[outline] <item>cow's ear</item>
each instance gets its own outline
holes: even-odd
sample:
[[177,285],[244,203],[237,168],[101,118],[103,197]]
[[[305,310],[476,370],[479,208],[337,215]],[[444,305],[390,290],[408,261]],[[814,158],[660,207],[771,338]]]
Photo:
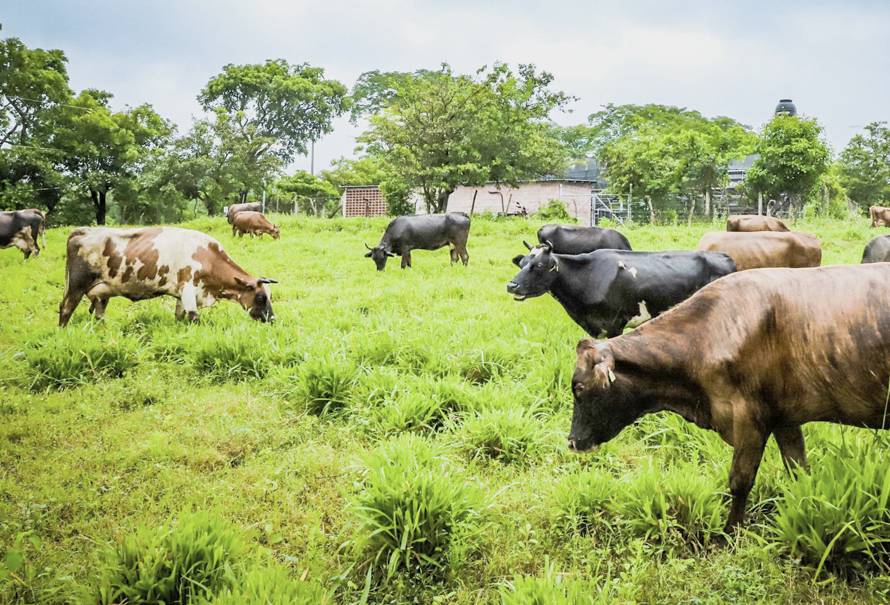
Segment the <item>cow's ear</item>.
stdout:
[[371,253],[370,251],[365,254],[364,253],[364,257],[371,257],[372,255],[372,251]]
[[521,267],[521,260],[525,257],[521,254],[514,257],[513,257],[512,261],[517,267]]
[[531,251],[533,248],[534,247],[525,240],[523,240],[523,243],[528,250]]
[[593,380],[595,384],[604,389],[609,387],[616,378],[613,369],[614,364],[613,364],[612,360],[604,360],[593,367]]
[[243,287],[250,287],[250,286],[249,282],[235,275],[234,279],[236,283]]
[[388,251],[385,251],[386,256],[391,257],[393,257],[397,255],[392,252]]
[[586,338],[579,341],[576,347],[576,354],[579,355],[588,350],[594,350],[597,344],[595,340],[590,338]]

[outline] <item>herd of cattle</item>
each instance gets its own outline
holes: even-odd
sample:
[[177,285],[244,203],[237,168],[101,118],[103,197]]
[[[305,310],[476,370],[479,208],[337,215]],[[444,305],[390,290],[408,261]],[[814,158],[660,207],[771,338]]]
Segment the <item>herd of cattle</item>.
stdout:
[[[788,470],[807,466],[801,425],[815,420],[875,428],[890,428],[886,403],[890,369],[890,235],[876,236],[865,248],[862,265],[821,267],[821,242],[813,235],[791,231],[774,217],[740,216],[728,219],[726,232],[705,233],[696,251],[634,252],[627,238],[615,230],[548,225],[538,230],[538,244],[512,259],[520,270],[506,287],[517,301],[550,293],[591,337],[579,342],[572,386],[574,404],[569,447],[582,452],[609,440],[645,414],[669,409],[705,429],[715,430],[734,450],[730,475],[731,508],[727,528],[740,524],[768,437],[774,435]],[[91,301],[90,312],[101,318],[111,297],[122,296],[134,301],[168,295],[176,299],[176,318],[198,320],[198,310],[224,298],[239,303],[255,320],[274,321],[268,278],[251,276],[229,257],[218,241],[202,232],[172,227],[121,228],[77,228],[68,236],[65,289],[59,312],[59,326],[65,326],[84,295]],[[382,272],[389,257],[401,255],[401,268],[411,267],[411,251],[450,248],[451,262],[467,264],[470,218],[461,212],[441,215],[409,216],[392,219],[378,244],[365,253]],[[43,234],[44,215],[35,209],[0,213],[0,247],[16,246],[27,256],[39,253],[38,236]],[[254,205],[234,205],[225,210],[234,233],[279,237],[280,231]],[[890,209],[871,209],[872,225],[890,224]],[[624,335],[628,323],[642,324]]]

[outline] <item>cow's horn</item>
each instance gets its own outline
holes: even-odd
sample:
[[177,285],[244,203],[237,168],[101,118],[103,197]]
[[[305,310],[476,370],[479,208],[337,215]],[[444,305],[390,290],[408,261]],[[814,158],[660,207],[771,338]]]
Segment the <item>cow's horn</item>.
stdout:
[[525,245],[528,250],[532,250],[533,248],[527,241],[523,240],[523,244]]
[[367,243],[364,243],[365,247],[370,251],[374,250],[369,246],[368,247]]
[[548,251],[552,251],[553,247],[553,245],[551,241],[550,240],[546,240],[543,244],[544,247],[548,249]]
[[277,284],[278,282],[279,281],[273,279],[262,277],[258,280],[258,283],[267,284]]

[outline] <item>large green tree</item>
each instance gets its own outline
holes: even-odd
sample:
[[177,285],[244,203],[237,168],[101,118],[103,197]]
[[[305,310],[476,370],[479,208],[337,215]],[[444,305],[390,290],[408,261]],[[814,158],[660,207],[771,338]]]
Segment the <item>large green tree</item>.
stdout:
[[444,212],[449,194],[459,185],[478,185],[488,182],[515,184],[519,180],[559,172],[567,160],[564,146],[554,134],[548,118],[554,110],[562,109],[570,99],[563,93],[551,90],[552,75],[538,71],[531,65],[520,65],[515,72],[505,65],[497,64],[490,68],[483,68],[474,76],[456,74],[445,64],[439,71],[404,75],[386,80],[393,89],[384,95],[383,110],[370,117],[370,127],[359,139],[369,155],[381,158],[393,173],[398,174],[404,183],[421,191],[429,212]]
[[854,135],[839,157],[840,180],[852,200],[861,208],[866,209],[872,205],[887,205],[890,201],[890,130],[886,122],[874,122],[867,125],[864,133]]
[[[346,87],[338,81],[325,78],[323,69],[304,64],[293,65],[283,60],[269,60],[262,64],[226,65],[220,74],[213,77],[199,94],[198,99],[204,109],[215,114],[217,126],[227,130],[228,135],[223,137],[235,154],[234,158],[245,173],[244,181],[260,180],[268,166],[270,156],[287,165],[297,155],[307,153],[309,143],[332,131],[332,120],[350,108]],[[241,201],[245,201],[249,190],[245,187],[239,191]]]
[[82,92],[65,106],[64,115],[57,123],[50,144],[61,152],[61,164],[75,181],[75,186],[83,189],[88,194],[95,213],[96,224],[106,224],[109,193],[124,180],[133,178],[139,173],[152,152],[165,144],[172,131],[171,125],[157,114],[149,105],[142,105],[120,112],[114,112],[109,105],[111,93],[89,89]]
[[821,138],[822,129],[815,120],[786,115],[777,115],[764,127],[755,150],[759,157],[754,162],[746,177],[746,185],[753,190],[772,198],[778,198],[784,194],[790,196],[792,206],[799,207],[804,197],[814,188],[820,177],[828,169],[830,156],[828,148]]

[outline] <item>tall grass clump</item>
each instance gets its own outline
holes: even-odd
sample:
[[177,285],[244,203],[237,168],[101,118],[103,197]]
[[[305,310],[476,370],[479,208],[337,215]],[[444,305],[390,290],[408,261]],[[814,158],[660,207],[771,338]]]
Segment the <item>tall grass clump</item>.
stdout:
[[169,526],[158,528],[142,528],[107,552],[99,567],[99,580],[94,602],[103,605],[122,603],[143,603],[173,605],[183,605],[203,599],[210,599],[215,593],[237,584],[246,556],[246,548],[232,526],[205,513],[195,513],[184,516]]
[[768,526],[770,535],[782,551],[816,568],[818,574],[828,571],[842,575],[854,575],[869,571],[890,572],[890,469],[886,462],[886,455],[864,445],[846,443],[838,446],[830,445],[811,473],[798,472],[796,480],[785,481],[781,486],[773,522]]
[[557,573],[555,567],[547,561],[543,574],[539,576],[519,576],[501,586],[499,590],[500,601],[501,605],[596,605],[614,602],[610,591],[602,590],[591,584],[582,580]]
[[254,568],[244,574],[235,585],[225,589],[210,600],[202,603],[202,605],[325,605],[333,602],[330,596],[318,583],[291,578],[285,569],[278,566],[264,568]]
[[445,456],[424,439],[409,433],[385,442],[365,458],[366,473],[363,488],[358,494],[355,508],[359,522],[359,533],[355,544],[365,555],[365,563],[390,578],[398,572],[417,573],[440,573],[457,564],[455,553],[463,552],[468,531],[477,523],[485,505],[481,493],[457,474]]
[[297,373],[293,390],[288,397],[289,401],[304,406],[306,411],[314,415],[320,416],[341,413],[349,404],[359,378],[359,370],[350,359],[334,356],[324,356],[311,359],[303,364]]
[[624,527],[632,534],[645,539],[668,543],[674,538],[694,548],[705,546],[721,532],[725,508],[721,495],[721,484],[713,477],[703,473],[700,467],[694,464],[678,465],[665,470],[649,463],[633,476],[621,482],[616,496],[612,501],[612,507],[620,516]]
[[122,377],[139,363],[139,343],[134,338],[112,333],[97,333],[92,326],[80,327],[72,326],[48,336],[25,352],[25,361],[28,368],[31,389],[37,391],[47,389],[63,389],[90,383],[104,379]]
[[506,464],[529,464],[541,458],[546,448],[546,434],[543,421],[540,417],[525,408],[512,407],[485,410],[467,418],[460,430],[459,437],[464,449],[474,458],[494,459]]
[[512,354],[498,350],[478,351],[458,360],[460,375],[468,382],[475,385],[482,385],[507,375],[519,362]]
[[597,525],[604,524],[610,515],[609,509],[612,499],[616,496],[618,481],[606,472],[595,468],[590,468],[563,477],[555,484],[551,497],[551,505],[556,521],[568,531],[587,536]]
[[195,370],[201,375],[215,382],[256,380],[264,377],[273,365],[272,355],[269,337],[255,330],[246,328],[223,330],[219,329],[204,335],[198,341],[196,348],[190,352]]

